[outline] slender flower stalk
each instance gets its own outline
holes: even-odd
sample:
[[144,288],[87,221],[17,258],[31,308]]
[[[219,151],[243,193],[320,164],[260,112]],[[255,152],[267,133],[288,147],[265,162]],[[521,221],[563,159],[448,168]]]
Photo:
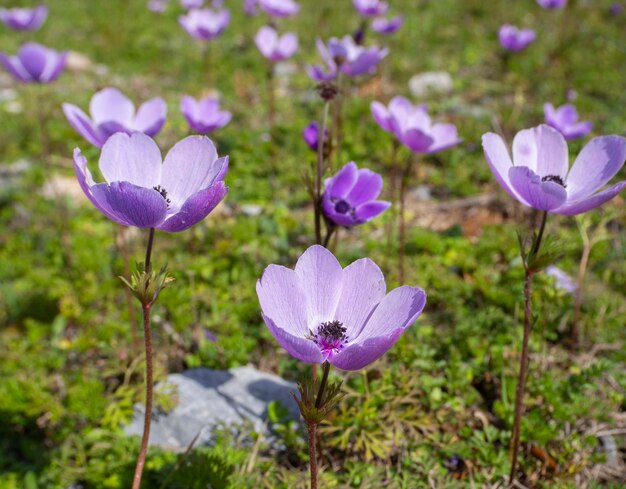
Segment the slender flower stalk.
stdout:
[[[315,244],[322,244],[321,224],[322,218],[322,181],[324,169],[324,138],[320,137],[318,141],[317,155],[317,159],[315,177],[314,204],[315,232]],[[327,100],[324,105],[319,134],[325,134],[329,109],[329,101]]]
[[409,156],[400,177],[399,202],[399,222],[398,226],[399,242],[398,277],[399,283],[404,283],[404,263],[406,240],[406,218],[405,214],[406,200],[406,189],[409,183],[412,165],[412,160]]

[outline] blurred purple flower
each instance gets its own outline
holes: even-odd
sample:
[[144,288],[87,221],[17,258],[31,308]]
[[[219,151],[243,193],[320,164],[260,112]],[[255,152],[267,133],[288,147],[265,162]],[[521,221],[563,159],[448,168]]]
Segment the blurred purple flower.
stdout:
[[461,142],[456,127],[452,124],[432,123],[425,104],[415,105],[402,96],[397,96],[392,99],[387,107],[376,101],[371,103],[371,111],[374,118],[382,129],[395,135],[400,142],[416,153],[436,153],[447,149]]
[[207,216],[225,196],[228,190],[223,181],[228,167],[228,156],[219,158],[211,140],[203,136],[190,136],[177,143],[168,153],[163,163],[159,148],[153,140],[143,133],[136,132],[131,135],[120,133],[113,135],[103,146],[99,162],[100,171],[107,183],[95,183],[87,166],[87,161],[78,148],[74,149],[74,166],[81,187],[91,202],[108,218],[122,225],[144,228],[154,228],[168,232],[180,232],[194,225]]
[[269,15],[273,17],[289,17],[294,15],[300,10],[300,5],[292,0],[257,0],[258,6]]
[[343,370],[359,370],[380,358],[419,317],[426,303],[426,294],[422,289],[405,285],[397,288],[386,294],[386,284],[380,268],[368,258],[358,260],[343,269],[332,253],[322,246],[314,245],[307,249],[298,260],[294,270],[278,265],[268,265],[256,287],[264,321],[272,334],[281,346],[290,354],[301,361],[309,363],[322,363],[326,361]]
[[566,6],[567,2],[567,0],[537,0],[537,2],[542,8],[547,9],[560,9]]
[[230,112],[220,110],[219,101],[211,97],[207,97],[201,100],[197,100],[190,96],[182,96],[180,107],[181,111],[192,130],[202,134],[206,134],[223,127],[230,121],[232,116]]
[[567,104],[555,109],[551,103],[545,103],[544,110],[545,120],[547,124],[560,132],[564,136],[566,140],[573,140],[587,135],[592,129],[592,123],[588,121],[579,121],[579,116],[575,107],[571,104]]
[[256,46],[264,57],[272,61],[280,61],[290,58],[298,49],[298,39],[296,34],[292,33],[286,33],[281,36],[279,36],[275,29],[269,26],[262,26],[255,36]]
[[372,29],[376,32],[383,34],[391,34],[396,32],[401,26],[403,22],[403,16],[396,16],[396,17],[388,19],[384,17],[379,17],[375,18],[372,22]]
[[216,11],[208,9],[192,9],[185,15],[179,16],[179,22],[184,29],[193,37],[200,40],[211,40],[217,38],[226,28],[229,24],[230,20],[230,12],[225,9]]
[[160,131],[165,122],[168,108],[162,98],[156,97],[142,104],[136,112],[132,101],[116,88],[108,87],[94,94],[90,101],[89,110],[91,117],[87,116],[82,110],[73,104],[65,103],[62,106],[65,115],[72,127],[88,141],[99,148],[115,133],[122,132],[129,134],[136,131],[144,133],[152,137]]
[[614,2],[610,7],[608,12],[612,15],[618,15],[623,12],[624,8],[619,2]]
[[168,0],[150,0],[148,3],[148,9],[153,12],[158,13],[163,13],[166,9],[168,2]]
[[513,161],[510,156],[503,140],[500,136],[490,133],[483,135],[482,142],[487,161],[499,184],[513,197],[526,206],[558,214],[571,215],[582,213],[597,207],[611,199],[626,187],[626,181],[620,182],[599,192],[617,173],[623,165],[626,158],[626,139],[619,136],[608,136],[596,137],[586,144],[570,169],[567,144],[561,133],[546,125],[541,125],[537,127],[520,131],[515,137],[513,143]]
[[359,14],[363,16],[370,17],[383,15],[387,12],[388,8],[388,4],[380,0],[353,0],[353,4]]
[[3,52],[0,52],[0,62],[9,73],[17,80],[25,83],[49,83],[57,79],[65,66],[67,52],[59,52],[36,43],[29,42],[23,45],[19,50],[16,56],[10,56]]
[[188,10],[193,9],[197,9],[203,6],[204,2],[204,0],[180,0],[181,6],[186,9]]
[[247,15],[251,16],[259,14],[258,13],[258,0],[244,0],[244,11]]
[[519,52],[523,50],[536,39],[536,33],[530,29],[520,29],[510,24],[506,24],[500,27],[498,34],[500,43],[504,49],[514,52]]
[[558,288],[572,294],[576,292],[578,288],[577,284],[573,277],[569,275],[561,269],[554,265],[549,265],[545,271],[548,275],[554,277],[557,288]]
[[[302,132],[303,137],[306,143],[312,151],[318,151],[319,137],[319,127],[317,122],[311,122]],[[329,132],[327,127],[324,132],[324,144],[327,144],[329,137]]]
[[339,226],[352,227],[369,221],[383,212],[391,206],[390,202],[376,200],[382,189],[383,181],[380,175],[368,169],[359,169],[354,162],[349,162],[334,176],[325,180],[325,189],[322,198],[323,209],[325,216]]
[[32,9],[28,8],[14,8],[8,9],[4,8],[0,8],[0,21],[4,23],[9,28],[20,31],[33,31],[39,29],[46,19],[48,14],[47,6],[41,5]]
[[325,67],[317,65],[308,67],[308,73],[311,78],[320,82],[333,80],[341,72],[348,76],[353,77],[369,73],[373,73],[378,65],[388,53],[387,48],[382,49],[376,46],[365,47],[357,44],[352,36],[346,36],[341,39],[333,38],[329,39],[327,47],[319,38],[316,42],[318,50],[322,57]]

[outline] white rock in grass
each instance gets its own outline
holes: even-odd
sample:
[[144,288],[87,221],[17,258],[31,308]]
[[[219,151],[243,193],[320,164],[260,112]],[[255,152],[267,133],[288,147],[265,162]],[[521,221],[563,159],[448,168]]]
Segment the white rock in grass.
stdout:
[[409,88],[413,96],[418,97],[422,97],[431,93],[448,93],[452,91],[453,87],[453,80],[449,73],[442,71],[434,71],[416,74],[408,81]]

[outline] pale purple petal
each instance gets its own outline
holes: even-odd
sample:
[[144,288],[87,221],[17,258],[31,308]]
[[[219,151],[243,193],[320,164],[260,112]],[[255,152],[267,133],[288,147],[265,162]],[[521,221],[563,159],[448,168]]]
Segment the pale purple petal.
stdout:
[[436,153],[450,148],[462,142],[458,135],[456,127],[452,124],[445,124],[439,123],[433,125],[430,131],[430,135],[433,139],[433,143],[428,149],[428,153]]
[[68,53],[66,52],[58,53],[55,51],[50,50],[47,57],[46,64],[45,68],[40,77],[39,81],[42,83],[48,83],[53,81],[57,79],[61,73],[65,66],[66,61]]
[[292,335],[276,325],[272,320],[263,314],[263,318],[268,328],[274,337],[283,348],[290,354],[298,360],[308,363],[322,363],[324,359],[318,346],[312,340],[306,339]]
[[32,78],[39,81],[43,72],[44,72],[48,60],[49,50],[43,46],[36,43],[29,42],[23,45],[18,52],[18,57],[22,65]]
[[[113,212],[105,201],[100,203],[91,192],[91,187],[96,185],[88,168],[86,159],[82,154],[79,148],[75,148],[73,156],[75,172],[80,186],[85,194],[95,207],[99,210],[108,218],[115,221],[117,218],[115,217]],[[129,225],[125,220],[122,224]]]
[[105,205],[110,212],[114,221],[124,225],[130,225],[141,228],[148,228],[157,227],[164,221],[167,211],[167,204],[164,198],[154,189],[137,186],[125,181],[117,181],[110,184],[103,183],[95,185],[90,189],[93,196],[101,205]]
[[74,105],[65,102],[62,106],[63,111],[70,124],[79,134],[96,147],[101,148],[106,140],[106,136],[101,133],[91,120],[81,109]]
[[327,179],[326,184],[325,192],[333,196],[333,197],[342,198],[346,197],[356,182],[358,177],[358,168],[355,162],[352,161],[347,164],[331,179]]
[[566,179],[568,194],[568,202],[574,202],[585,198],[609,182],[617,173],[623,165],[626,158],[626,139],[619,136],[603,136],[592,139],[581,151],[575,161]]
[[222,180],[209,187],[201,190],[184,202],[180,210],[170,217],[165,220],[162,224],[158,226],[158,229],[168,232],[179,232],[187,229],[205,218],[211,212],[212,212],[229,191]]
[[356,220],[360,223],[366,222],[381,214],[381,213],[385,211],[391,206],[391,202],[381,201],[371,201],[363,204],[357,207],[355,211]]
[[383,183],[382,176],[368,169],[360,169],[358,172],[357,180],[347,197],[347,200],[355,207],[356,207],[363,203],[374,199],[379,196],[382,189]]
[[359,343],[349,344],[344,350],[329,358],[329,362],[337,368],[348,371],[352,371],[359,370],[374,362],[384,355],[398,340],[404,331],[401,327],[389,332],[384,336],[369,338]]
[[144,133],[149,136],[153,136],[159,132],[165,123],[167,112],[167,107],[165,102],[162,98],[158,97],[150,100],[142,104],[139,108],[134,118],[133,129]]
[[590,133],[593,128],[592,122],[588,121],[585,121],[573,124],[565,128],[562,132],[566,140],[573,140],[578,139],[585,136]]
[[104,122],[114,121],[119,123],[128,128],[132,127],[132,122],[134,117],[135,111],[134,105],[131,100],[116,88],[109,87],[99,91],[92,98],[90,102],[90,113],[95,124],[99,125]]
[[564,181],[569,168],[569,156],[567,144],[561,133],[553,128],[543,124],[531,130],[536,134],[537,158],[537,162],[536,173],[542,176],[558,176]]
[[189,136],[176,144],[168,153],[163,164],[161,182],[162,187],[167,191],[167,196],[171,201],[172,208],[179,208],[190,197],[200,190],[205,182],[211,182],[222,168],[216,165],[217,153],[214,145],[210,139],[204,136]]
[[407,130],[401,134],[401,142],[414,152],[422,153],[426,153],[434,141],[432,137],[421,130],[416,128],[412,128]]
[[125,181],[141,187],[151,189],[161,183],[161,153],[155,142],[149,137],[138,131],[129,136],[124,133],[117,133],[110,137],[103,146],[99,162],[100,169],[107,182]]
[[307,302],[307,327],[313,330],[321,323],[333,319],[342,290],[342,267],[332,253],[322,246],[314,245],[307,249],[299,259],[295,268],[295,272],[299,279],[301,288],[305,291]]
[[482,144],[487,161],[490,168],[497,181],[505,190],[508,194],[525,204],[528,204],[515,191],[512,187],[509,178],[509,170],[513,165],[503,139],[498,135],[494,133],[487,133],[482,136]]
[[509,169],[509,178],[512,187],[523,199],[529,206],[539,210],[551,211],[562,205],[567,200],[567,192],[565,188],[557,183],[552,181],[542,181],[540,177],[527,167],[515,166]]
[[555,213],[567,215],[576,215],[593,209],[609,201],[626,188],[626,181],[622,181],[608,188],[585,199],[580,200],[577,202],[570,202],[552,211]]
[[390,119],[391,115],[386,106],[378,101],[373,101],[370,106],[372,115],[379,126],[384,130],[389,132],[393,132],[393,127]]
[[15,78],[19,81],[26,82],[34,81],[31,76],[22,65],[17,57],[10,56],[0,51],[0,64]]

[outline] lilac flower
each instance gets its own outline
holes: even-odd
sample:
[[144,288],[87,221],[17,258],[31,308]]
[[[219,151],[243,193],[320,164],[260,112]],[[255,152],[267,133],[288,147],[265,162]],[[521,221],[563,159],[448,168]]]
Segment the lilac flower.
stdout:
[[298,49],[298,39],[296,34],[292,33],[286,33],[281,36],[272,27],[266,26],[262,26],[255,37],[255,42],[257,47],[263,56],[268,59],[275,62],[287,59],[293,55]]
[[283,17],[289,17],[295,15],[299,11],[300,7],[294,0],[258,0],[259,7],[270,16],[282,18]]
[[[319,139],[319,125],[315,122],[311,122],[302,132],[303,137],[306,143],[312,151],[318,151]],[[324,131],[324,144],[328,144],[329,132],[327,127]]]
[[200,40],[211,40],[217,38],[226,28],[230,21],[230,12],[225,9],[216,11],[208,9],[192,9],[185,15],[179,16],[179,22],[184,29],[193,37]]
[[232,116],[230,112],[220,110],[218,99],[207,97],[201,100],[197,100],[190,96],[183,96],[181,100],[180,108],[191,129],[202,134],[206,134],[223,127],[230,121]]
[[588,121],[578,121],[579,116],[575,107],[571,104],[567,104],[555,109],[551,103],[545,103],[544,108],[545,120],[548,125],[562,133],[566,140],[573,140],[587,135],[592,129],[592,123]]
[[452,147],[461,142],[455,126],[451,124],[432,123],[425,104],[413,106],[409,100],[401,96],[396,96],[390,102],[388,107],[376,101],[371,104],[371,110],[374,118],[382,129],[395,135],[400,142],[416,153],[436,153]]
[[9,73],[17,80],[25,83],[49,83],[57,79],[65,66],[67,52],[59,52],[36,43],[29,42],[23,45],[19,50],[16,56],[10,56],[3,52],[0,52],[0,62]]
[[81,187],[91,202],[108,218],[122,225],[144,228],[154,228],[168,232],[180,232],[192,226],[207,216],[225,196],[228,190],[223,181],[228,167],[228,156],[219,158],[211,140],[203,136],[190,136],[177,143],[168,153],[163,163],[159,148],[153,140],[143,133],[136,132],[131,135],[120,133],[113,135],[103,146],[99,162],[99,169],[107,183],[95,183],[87,166],[87,161],[78,148],[74,149],[74,166]]
[[109,87],[99,91],[91,99],[89,109],[91,117],[87,116],[82,110],[73,104],[65,103],[62,106],[65,115],[72,127],[88,141],[99,148],[115,133],[122,132],[129,134],[136,131],[144,133],[152,137],[160,131],[166,120],[167,108],[165,102],[159,97],[150,100],[142,104],[137,112],[132,101],[116,88]]
[[537,2],[542,8],[547,9],[560,9],[566,6],[567,2],[567,0],[537,0]]
[[573,294],[578,290],[578,286],[574,278],[569,275],[564,271],[558,267],[554,265],[549,265],[545,271],[547,275],[552,276],[555,280],[556,287],[569,293]]
[[33,31],[39,29],[46,19],[48,14],[47,6],[41,5],[32,9],[26,8],[14,8],[10,9],[0,8],[0,21],[4,23],[9,28],[20,31]]
[[309,76],[313,79],[320,82],[333,80],[340,72],[352,77],[374,72],[376,67],[389,52],[386,48],[382,49],[375,46],[366,47],[358,45],[351,36],[346,36],[342,39],[332,38],[328,41],[327,47],[319,38],[316,43],[326,67],[316,66],[312,66],[308,68]]
[[520,131],[513,140],[513,161],[501,137],[492,133],[483,134],[482,143],[487,161],[498,182],[509,194],[526,206],[558,214],[571,215],[582,213],[597,207],[611,199],[626,187],[626,180],[598,192],[622,167],[626,158],[626,139],[619,136],[604,136],[595,138],[585,145],[570,170],[567,144],[561,133],[545,124],[534,128]]
[[181,6],[186,9],[188,10],[193,9],[197,9],[203,6],[204,2],[204,0],[180,0]]
[[536,35],[534,31],[530,29],[521,29],[509,24],[504,24],[499,30],[498,35],[501,46],[507,50],[514,52],[519,52],[523,50],[536,39]]
[[372,22],[372,29],[376,32],[383,34],[391,34],[396,32],[401,26],[403,22],[403,16],[396,16],[396,17],[388,19],[384,17],[379,17],[375,18]]
[[418,318],[426,304],[426,294],[422,289],[405,285],[397,288],[386,294],[386,286],[383,274],[377,265],[368,258],[359,259],[343,269],[332,253],[322,246],[314,245],[307,249],[298,260],[294,270],[279,265],[269,265],[258,282],[256,288],[265,323],[270,331],[283,348],[295,358],[308,363],[322,363],[326,361],[342,370],[359,370],[381,357]]
[[363,16],[370,17],[384,15],[387,11],[388,7],[387,3],[380,0],[353,0],[353,4],[359,14]]
[[148,9],[153,12],[157,13],[161,13],[165,12],[168,2],[168,0],[150,0],[148,4]]
[[258,13],[258,0],[244,0],[244,10],[245,14],[250,16],[257,15]]
[[614,16],[618,15],[623,12],[624,8],[619,2],[615,2],[610,6],[609,11],[609,13]]
[[324,193],[321,199],[325,216],[339,226],[352,227],[369,221],[389,208],[391,203],[384,201],[375,200],[381,193],[383,181],[380,175],[368,169],[359,169],[354,162],[349,162],[334,176],[326,180]]

